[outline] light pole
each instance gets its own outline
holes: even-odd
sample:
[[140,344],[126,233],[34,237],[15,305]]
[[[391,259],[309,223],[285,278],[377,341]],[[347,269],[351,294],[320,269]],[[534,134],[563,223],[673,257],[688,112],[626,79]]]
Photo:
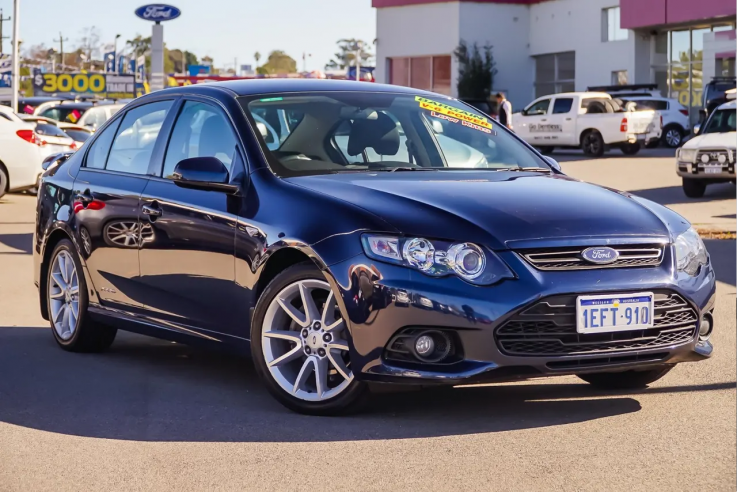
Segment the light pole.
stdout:
[[19,88],[20,82],[19,43],[20,39],[19,26],[19,18],[20,0],[14,0],[13,9],[13,32],[12,61],[12,78],[11,101],[11,106],[14,111],[18,111]]
[[118,39],[121,37],[121,34],[116,34],[114,41],[114,49],[113,72],[116,72],[117,70],[118,61],[117,46]]
[[362,42],[357,40],[356,45],[355,63],[356,69],[356,81],[360,81],[361,80],[360,76],[361,58]]
[[302,58],[303,62],[303,72],[307,72],[306,60],[307,58],[312,56],[312,54],[307,53],[303,52]]

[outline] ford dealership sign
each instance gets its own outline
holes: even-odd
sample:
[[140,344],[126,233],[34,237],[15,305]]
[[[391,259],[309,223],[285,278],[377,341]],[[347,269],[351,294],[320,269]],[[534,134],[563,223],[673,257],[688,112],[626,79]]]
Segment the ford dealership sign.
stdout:
[[138,8],[135,12],[137,16],[145,20],[158,22],[163,21],[173,20],[181,15],[181,11],[177,8],[173,6],[162,4],[150,4]]

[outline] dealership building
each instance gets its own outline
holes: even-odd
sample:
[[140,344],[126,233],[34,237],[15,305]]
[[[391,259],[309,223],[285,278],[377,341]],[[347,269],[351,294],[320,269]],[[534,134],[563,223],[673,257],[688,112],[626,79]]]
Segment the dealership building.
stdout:
[[458,65],[453,53],[461,41],[492,46],[497,71],[493,85],[493,91],[503,91],[518,110],[536,97],[557,92],[586,90],[589,86],[656,83],[662,95],[672,97],[696,111],[700,107],[703,86],[717,76],[735,76],[735,0],[372,0],[377,10],[376,81],[419,88],[456,96]]

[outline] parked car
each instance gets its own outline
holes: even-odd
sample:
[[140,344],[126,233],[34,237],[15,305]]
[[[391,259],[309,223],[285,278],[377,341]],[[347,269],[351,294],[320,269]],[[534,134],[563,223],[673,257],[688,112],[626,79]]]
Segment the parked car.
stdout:
[[[715,293],[714,271],[702,240],[683,217],[651,201],[567,177],[552,158],[544,157],[510,131],[460,101],[411,88],[350,81],[263,79],[170,88],[142,96],[115,115],[76,154],[49,157],[38,197],[33,252],[40,308],[59,347],[71,351],[101,351],[112,345],[118,328],[181,342],[251,353],[259,376],[275,398],[290,409],[310,414],[340,414],[354,409],[367,398],[369,381],[405,384],[467,384],[573,373],[601,388],[641,388],[663,377],[675,364],[710,357]],[[292,123],[278,148],[266,146],[266,126],[255,119],[280,112]],[[483,155],[487,167],[455,167],[454,158],[469,163],[468,153],[446,152],[435,122],[443,126],[440,134]],[[335,135],[348,129],[346,145],[336,143]]]
[[[30,115],[37,114],[38,109],[45,109],[51,105],[57,105],[66,99],[58,97],[42,96],[35,96],[33,97],[25,97],[19,98],[16,110],[20,115]],[[11,100],[3,100],[1,104],[10,107],[11,105]]]
[[578,92],[551,95],[538,98],[514,116],[514,128],[519,136],[545,153],[550,153],[556,148],[581,148],[586,155],[597,157],[603,155],[607,147],[617,147],[624,153],[630,155],[636,154],[642,146],[659,139],[662,131],[662,122],[659,113],[655,111],[626,111],[609,94],[601,92]]
[[626,102],[634,102],[638,111],[646,110],[644,111],[654,110],[659,112],[663,119],[663,127],[661,140],[658,143],[671,148],[676,148],[680,146],[684,139],[690,132],[689,109],[674,99],[669,99],[660,97],[642,96],[626,97]]
[[32,189],[36,186],[38,179],[43,172],[41,167],[42,159],[34,124],[23,121],[10,107],[0,106],[0,197],[11,191],[20,191]]
[[627,84],[625,85],[615,85],[593,86],[588,86],[587,91],[592,92],[605,92],[609,94],[614,98],[627,99],[631,97],[655,97],[660,98],[662,96],[657,84]]
[[737,87],[737,78],[733,77],[713,77],[704,87],[702,93],[702,108],[700,118],[700,123],[704,122],[712,112],[720,106],[728,101],[726,92]]
[[70,137],[74,140],[78,148],[92,136],[94,132],[90,129],[83,126],[77,125],[70,123],[60,122],[56,125],[61,129]]
[[38,122],[35,127],[35,131],[37,135],[37,140],[41,150],[41,154],[44,158],[51,154],[76,151],[78,147],[74,139],[67,134],[55,124],[48,122]]
[[731,101],[718,107],[701,128],[699,134],[686,142],[676,153],[677,169],[678,175],[682,177],[682,185],[684,193],[691,198],[698,198],[704,195],[707,185],[717,183],[730,181],[734,183],[736,178],[735,171],[735,161],[737,153],[736,112],[737,102]]
[[125,105],[119,104],[101,104],[90,102],[67,102],[51,107],[42,112],[39,116],[51,118],[60,122],[65,122],[87,127],[94,130],[100,126]]

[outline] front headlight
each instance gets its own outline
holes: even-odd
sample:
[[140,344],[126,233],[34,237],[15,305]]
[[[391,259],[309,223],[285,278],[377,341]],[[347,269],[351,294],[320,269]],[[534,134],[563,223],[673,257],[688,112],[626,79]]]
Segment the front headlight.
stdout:
[[705,246],[698,233],[692,227],[676,238],[675,245],[677,269],[686,273],[692,276],[696,275],[702,265],[705,265],[707,261],[707,254]]
[[697,149],[689,149],[679,148],[677,152],[677,160],[681,162],[694,163],[696,159]]
[[392,236],[366,234],[362,236],[362,244],[368,257],[409,267],[431,276],[455,275],[468,282],[479,285],[490,285],[506,278],[514,278],[513,272],[492,252],[472,243],[451,243],[446,241],[430,240],[423,238],[404,238]]

